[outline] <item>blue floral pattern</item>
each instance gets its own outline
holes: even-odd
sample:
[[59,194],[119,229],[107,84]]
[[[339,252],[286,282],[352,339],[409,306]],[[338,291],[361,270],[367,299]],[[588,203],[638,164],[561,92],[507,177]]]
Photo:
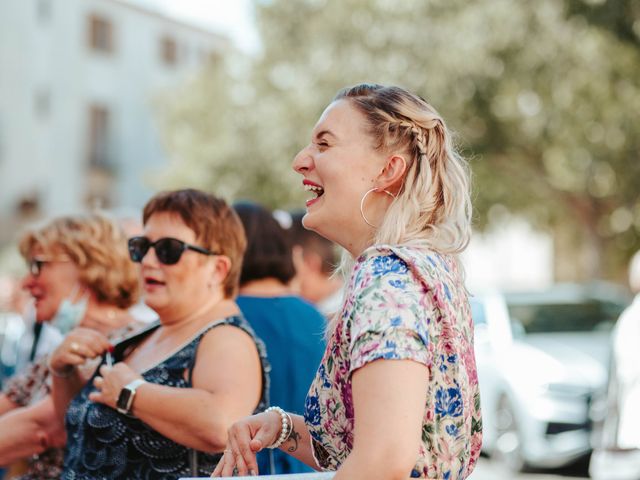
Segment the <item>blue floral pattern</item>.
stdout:
[[348,456],[353,446],[354,414],[350,375],[357,369],[377,359],[411,359],[429,367],[430,381],[422,427],[422,442],[410,478],[422,478],[459,480],[469,477],[480,453],[482,435],[480,401],[473,343],[473,328],[467,295],[454,257],[412,247],[375,246],[368,249],[357,261],[351,276],[340,315],[329,339],[325,354],[308,394],[305,407],[305,419],[312,438],[313,453],[321,469],[336,470]]

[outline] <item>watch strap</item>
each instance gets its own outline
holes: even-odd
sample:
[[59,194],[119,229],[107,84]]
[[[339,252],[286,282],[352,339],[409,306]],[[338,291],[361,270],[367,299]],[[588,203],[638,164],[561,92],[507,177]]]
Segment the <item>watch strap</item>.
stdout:
[[146,383],[146,380],[145,380],[141,378],[134,380],[125,386],[124,388],[128,389],[133,392],[140,386],[145,383]]

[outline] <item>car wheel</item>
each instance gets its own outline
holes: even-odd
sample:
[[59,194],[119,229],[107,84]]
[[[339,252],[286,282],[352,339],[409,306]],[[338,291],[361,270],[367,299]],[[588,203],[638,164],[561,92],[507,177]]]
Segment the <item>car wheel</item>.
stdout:
[[527,466],[522,453],[522,437],[517,424],[516,417],[508,399],[504,395],[498,402],[496,414],[496,438],[495,455],[497,459],[508,467],[512,472],[520,472],[525,471]]

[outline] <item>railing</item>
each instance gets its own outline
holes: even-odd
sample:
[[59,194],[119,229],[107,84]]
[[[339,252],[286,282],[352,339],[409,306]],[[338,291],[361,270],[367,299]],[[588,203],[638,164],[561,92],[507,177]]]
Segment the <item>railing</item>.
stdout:
[[[333,478],[335,474],[334,472],[313,472],[315,473],[295,474],[271,475],[265,476],[261,476],[258,478],[265,480],[329,480]],[[220,480],[251,480],[257,477],[244,476],[242,477],[224,477]],[[196,478],[182,478],[179,480],[196,480]],[[200,479],[209,477],[197,477]]]

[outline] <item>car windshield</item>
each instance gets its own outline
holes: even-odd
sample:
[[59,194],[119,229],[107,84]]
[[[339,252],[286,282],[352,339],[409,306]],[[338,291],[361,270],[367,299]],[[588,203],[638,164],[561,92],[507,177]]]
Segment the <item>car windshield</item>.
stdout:
[[624,307],[616,303],[599,300],[586,300],[580,303],[515,303],[507,304],[514,332],[522,334],[562,332],[578,332],[607,331],[611,329]]

